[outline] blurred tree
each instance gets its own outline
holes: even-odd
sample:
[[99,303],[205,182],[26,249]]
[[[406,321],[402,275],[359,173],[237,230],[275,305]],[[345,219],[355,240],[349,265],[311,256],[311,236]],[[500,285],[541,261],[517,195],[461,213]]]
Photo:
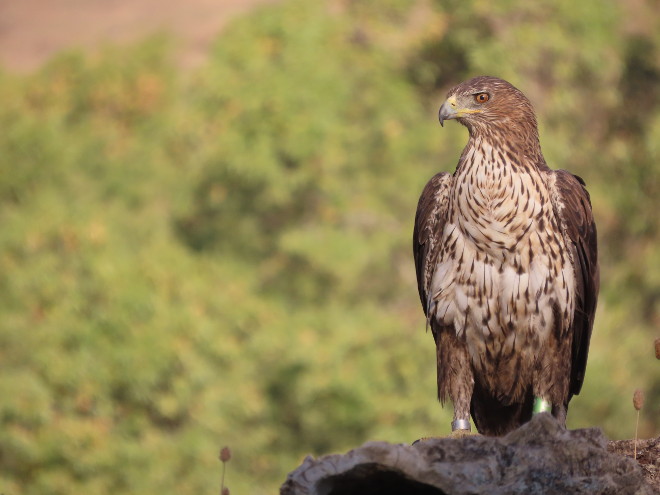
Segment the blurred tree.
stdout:
[[202,493],[217,490],[219,446],[231,445],[233,456],[226,483],[236,492],[271,493],[305,454],[344,450],[368,438],[402,442],[448,431],[449,414],[435,403],[433,340],[424,333],[409,244],[416,201],[425,181],[438,169],[453,170],[466,137],[461,127],[436,128],[437,105],[449,85],[484,72],[508,78],[527,93],[539,110],[543,150],[551,165],[584,175],[591,191],[601,239],[602,294],[585,385],[568,416],[573,426],[600,425],[613,439],[631,436],[630,391],[645,388],[648,404],[642,412],[641,435],[658,434],[660,372],[652,357],[652,341],[660,321],[659,193],[660,123],[658,92],[660,26],[649,1],[633,5],[600,2],[440,1],[369,0],[316,2],[293,0],[260,10],[233,25],[219,37],[208,64],[199,73],[181,76],[170,59],[169,40],[158,37],[127,50],[111,48],[94,58],[65,53],[31,77],[0,73],[0,291],[0,486],[6,494]]

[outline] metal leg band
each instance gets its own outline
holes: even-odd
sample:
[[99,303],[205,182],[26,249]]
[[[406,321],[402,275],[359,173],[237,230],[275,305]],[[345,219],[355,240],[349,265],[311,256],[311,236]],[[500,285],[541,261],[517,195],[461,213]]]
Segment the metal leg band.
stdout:
[[544,399],[539,397],[535,397],[534,401],[533,410],[534,415],[539,413],[546,412],[552,413],[552,405],[548,401]]
[[451,422],[452,431],[461,430],[465,430],[470,431],[471,429],[470,421],[467,419],[457,419]]

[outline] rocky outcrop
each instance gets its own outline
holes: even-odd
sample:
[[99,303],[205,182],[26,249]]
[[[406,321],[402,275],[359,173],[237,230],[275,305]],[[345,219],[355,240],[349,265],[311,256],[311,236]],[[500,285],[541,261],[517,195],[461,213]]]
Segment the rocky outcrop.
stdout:
[[624,456],[607,451],[607,442],[599,429],[565,430],[549,414],[540,414],[518,429],[503,437],[472,436],[461,438],[435,438],[409,445],[395,445],[383,442],[369,442],[343,455],[330,455],[315,459],[309,457],[294,471],[290,474],[281,489],[281,495],[354,495],[423,494],[427,495],[530,494],[576,494],[649,495],[655,493],[654,488],[646,482],[641,467],[634,461]]

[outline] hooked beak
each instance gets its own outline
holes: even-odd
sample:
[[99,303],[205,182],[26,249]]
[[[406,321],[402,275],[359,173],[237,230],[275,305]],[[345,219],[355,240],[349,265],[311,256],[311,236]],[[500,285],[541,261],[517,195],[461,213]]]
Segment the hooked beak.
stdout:
[[445,101],[440,108],[439,113],[439,121],[442,127],[445,120],[449,120],[457,118],[457,112],[456,108],[457,106],[456,99],[453,95]]

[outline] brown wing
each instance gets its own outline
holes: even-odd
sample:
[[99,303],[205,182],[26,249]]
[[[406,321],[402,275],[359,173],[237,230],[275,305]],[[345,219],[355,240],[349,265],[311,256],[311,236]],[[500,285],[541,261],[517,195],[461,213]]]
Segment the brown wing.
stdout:
[[413,237],[413,250],[420,298],[424,311],[427,316],[430,287],[440,248],[442,234],[447,218],[447,208],[449,191],[452,179],[451,174],[444,172],[435,175],[426,185],[419,200],[415,218]]
[[571,333],[573,339],[572,346],[572,361],[570,383],[570,395],[578,394],[583,383],[591,334],[593,326],[599,288],[599,268],[597,258],[597,234],[591,207],[590,197],[581,178],[563,170],[551,171],[555,178],[554,184],[553,205],[556,217],[560,219],[566,240],[571,247],[576,279],[576,306]]

